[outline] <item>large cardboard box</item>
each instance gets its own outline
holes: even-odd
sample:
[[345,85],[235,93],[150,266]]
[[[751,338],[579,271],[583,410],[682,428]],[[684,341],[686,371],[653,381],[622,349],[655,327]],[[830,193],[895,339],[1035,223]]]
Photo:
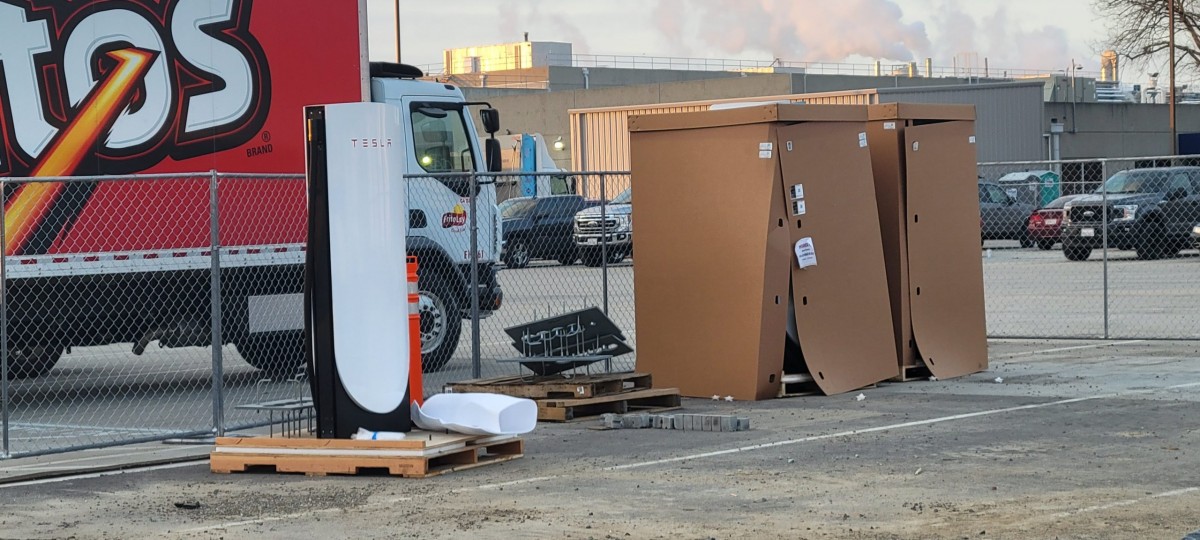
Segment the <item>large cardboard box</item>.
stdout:
[[[890,307],[866,130],[867,110],[861,106],[771,104],[719,111],[631,117],[630,122],[634,209],[637,237],[634,254],[639,370],[653,373],[656,383],[679,388],[687,396],[731,395],[739,399],[763,399],[777,397],[781,381],[789,297],[795,305],[797,331],[808,370],[825,393],[844,392],[898,376]],[[795,247],[801,241],[815,253],[816,265],[801,269]]]
[[868,130],[894,325],[894,342],[902,379],[924,373],[922,367],[942,379],[978,372],[987,368],[987,352],[980,237],[973,105],[882,104],[870,106]]

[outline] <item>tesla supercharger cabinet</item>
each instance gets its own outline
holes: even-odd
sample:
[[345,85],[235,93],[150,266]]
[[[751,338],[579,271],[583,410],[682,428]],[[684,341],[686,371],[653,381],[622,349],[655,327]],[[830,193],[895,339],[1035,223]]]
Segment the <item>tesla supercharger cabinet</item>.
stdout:
[[319,438],[347,438],[358,430],[408,432],[411,428],[408,382],[409,342],[405,257],[408,214],[403,176],[407,147],[398,107],[377,103],[352,103],[305,107],[306,150],[309,221],[305,279],[306,352],[311,370]]

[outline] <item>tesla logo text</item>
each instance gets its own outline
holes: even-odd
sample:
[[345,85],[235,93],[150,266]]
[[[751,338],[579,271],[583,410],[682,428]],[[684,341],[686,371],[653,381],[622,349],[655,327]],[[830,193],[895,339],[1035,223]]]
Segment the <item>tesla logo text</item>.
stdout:
[[25,175],[120,174],[145,170],[169,157],[180,160],[240,146],[251,140],[264,124],[269,108],[269,74],[265,53],[250,31],[252,0],[84,0],[80,1],[0,0],[0,64],[4,83],[0,90],[4,116],[0,118],[0,174]]
[[364,138],[360,139],[350,139],[353,148],[390,148],[393,142],[391,138],[382,139],[378,138]]

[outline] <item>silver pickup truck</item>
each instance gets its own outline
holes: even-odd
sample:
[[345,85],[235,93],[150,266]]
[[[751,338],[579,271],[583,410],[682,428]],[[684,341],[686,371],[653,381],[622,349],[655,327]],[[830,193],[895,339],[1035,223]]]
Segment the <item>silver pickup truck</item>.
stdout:
[[599,206],[594,206],[578,212],[574,218],[573,238],[579,252],[581,261],[588,266],[597,267],[603,265],[607,254],[607,264],[617,264],[632,254],[633,245],[632,228],[632,200],[631,189],[627,189],[610,201],[603,209]]

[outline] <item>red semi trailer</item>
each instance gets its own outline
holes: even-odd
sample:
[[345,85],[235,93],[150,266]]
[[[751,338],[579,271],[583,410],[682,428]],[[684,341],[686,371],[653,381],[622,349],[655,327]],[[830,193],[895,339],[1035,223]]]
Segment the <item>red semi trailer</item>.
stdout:
[[[213,265],[219,259],[223,343],[234,343],[247,362],[262,369],[292,370],[302,361],[302,282],[306,217],[305,182],[271,175],[304,173],[303,106],[367,100],[387,102],[402,108],[414,173],[478,172],[485,161],[461,92],[452,86],[419,80],[419,71],[396,66],[367,68],[363,0],[4,0],[0,10],[0,176],[4,176],[5,311],[10,378],[45,374],[70,347],[130,342],[139,355],[151,341],[169,347],[211,345]],[[500,239],[493,186],[481,186],[478,196],[479,289],[469,290],[469,233],[462,223],[469,194],[459,181],[409,180],[410,253],[421,258],[422,344],[427,370],[443,367],[458,345],[462,319],[474,293],[485,311],[499,308],[501,297],[495,274]],[[220,249],[212,256],[211,208],[215,197]],[[131,175],[180,175],[148,180]],[[238,175],[193,174],[199,171],[223,171]]]

